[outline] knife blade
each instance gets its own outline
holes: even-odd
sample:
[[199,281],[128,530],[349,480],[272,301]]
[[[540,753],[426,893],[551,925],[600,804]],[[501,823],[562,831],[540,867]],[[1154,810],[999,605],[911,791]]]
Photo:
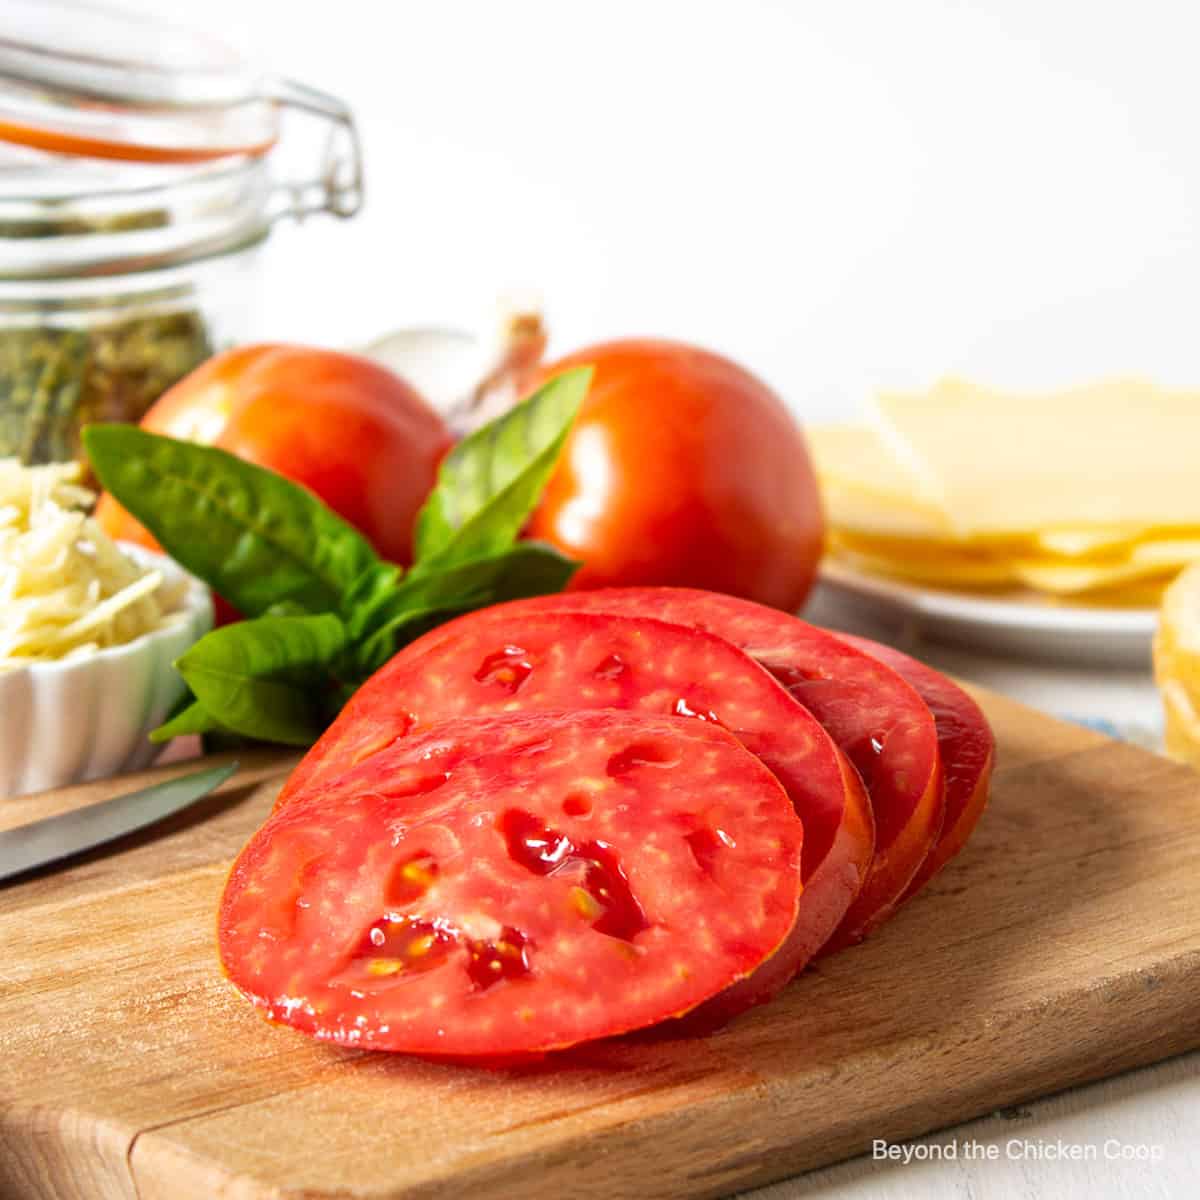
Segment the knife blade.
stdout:
[[96,847],[152,824],[187,807],[215,790],[236,772],[239,763],[234,763],[189,774],[100,802],[0,832],[0,881]]

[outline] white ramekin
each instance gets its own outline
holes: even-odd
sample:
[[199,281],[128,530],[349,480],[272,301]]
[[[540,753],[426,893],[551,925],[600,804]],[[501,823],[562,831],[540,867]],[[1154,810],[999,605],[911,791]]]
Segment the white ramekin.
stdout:
[[68,660],[32,664],[14,671],[0,672],[0,798],[48,789],[142,768],[152,762],[163,747],[149,742],[147,734],[162,722],[184,691],[183,681],[171,664],[213,625],[213,606],[209,590],[167,558],[132,546],[124,546],[131,556],[173,578],[184,576],[189,584],[178,617],[168,625],[125,644]]

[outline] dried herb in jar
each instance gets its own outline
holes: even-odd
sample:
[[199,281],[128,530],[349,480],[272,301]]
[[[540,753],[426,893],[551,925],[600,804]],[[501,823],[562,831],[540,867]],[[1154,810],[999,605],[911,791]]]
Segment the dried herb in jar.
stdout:
[[49,325],[0,328],[0,458],[15,457],[28,465],[81,458],[80,429],[89,422],[137,422],[164,391],[213,353],[208,330],[198,311],[185,310],[135,316],[108,323],[72,328]]

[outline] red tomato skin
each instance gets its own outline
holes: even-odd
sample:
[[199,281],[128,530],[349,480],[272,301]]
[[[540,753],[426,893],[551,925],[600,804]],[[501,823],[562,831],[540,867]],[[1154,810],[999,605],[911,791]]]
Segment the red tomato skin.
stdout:
[[[207,361],[164,394],[142,419],[143,429],[222,448],[250,462],[276,471],[308,488],[367,537],[383,557],[403,564],[411,560],[413,519],[435,481],[438,464],[453,440],[441,417],[404,381],[383,367],[359,356],[329,350],[276,344],[258,344],[227,351]],[[152,535],[107,494],[96,509],[101,525],[110,536],[158,549]]]
[[928,706],[934,718],[945,775],[945,816],[941,833],[901,899],[904,903],[918,893],[965,845],[986,808],[995,756],[995,737],[984,714],[972,698],[949,679],[927,665],[891,647],[860,637],[842,633],[838,638],[884,663],[908,682]]
[[547,378],[568,367],[589,364],[596,368],[591,388],[528,532],[584,563],[570,585],[572,589],[648,584],[686,586],[729,593],[790,611],[798,608],[810,592],[822,546],[824,524],[817,485],[803,434],[786,406],[765,384],[728,358],[672,341],[639,339],[609,342],[578,351],[544,370]]

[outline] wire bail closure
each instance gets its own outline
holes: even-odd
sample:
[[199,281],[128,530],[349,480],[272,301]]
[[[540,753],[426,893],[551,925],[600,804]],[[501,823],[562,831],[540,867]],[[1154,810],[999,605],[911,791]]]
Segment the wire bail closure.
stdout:
[[273,199],[267,214],[271,224],[284,217],[302,221],[313,214],[330,213],[340,218],[351,218],[361,209],[364,195],[364,177],[360,139],[353,115],[347,105],[337,98],[305,84],[285,78],[266,80],[262,97],[271,100],[284,109],[293,109],[328,124],[319,173],[315,178],[278,182],[273,189]]

